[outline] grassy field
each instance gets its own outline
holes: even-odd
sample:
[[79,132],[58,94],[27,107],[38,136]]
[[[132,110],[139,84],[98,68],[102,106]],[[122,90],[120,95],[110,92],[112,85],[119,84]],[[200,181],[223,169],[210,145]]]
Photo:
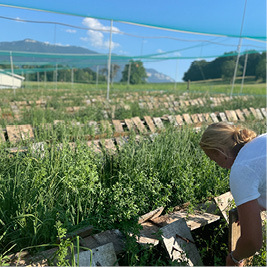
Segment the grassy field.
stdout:
[[[12,156],[5,150],[7,144],[1,143],[0,159],[0,266],[7,262],[6,255],[31,247],[31,253],[37,253],[40,245],[47,244],[49,248],[55,243],[59,232],[65,229],[69,232],[84,225],[93,225],[95,233],[110,229],[118,229],[125,233],[138,233],[140,228],[137,222],[140,216],[160,206],[166,207],[166,211],[171,211],[174,206],[190,202],[189,210],[193,210],[196,205],[229,190],[229,171],[219,167],[208,159],[198,145],[203,129],[198,133],[190,127],[176,128],[169,125],[167,129],[154,137],[153,142],[150,138],[141,137],[136,142],[135,133],[131,134],[127,143],[115,155],[106,151],[97,154],[89,148],[82,137],[86,132],[75,132],[72,127],[67,126],[49,135],[50,142],[46,144],[44,154],[37,154],[30,150],[25,153],[17,153]],[[71,117],[64,112],[66,106],[59,98],[71,92],[80,97],[77,104],[87,95],[93,96],[104,95],[104,90],[85,88],[65,90],[67,84],[58,84],[58,89],[28,88],[17,90],[15,97],[12,90],[1,91],[2,109],[12,101],[17,101],[38,99],[43,95],[52,96],[51,103],[56,109],[47,117],[48,109],[43,111],[34,107],[24,114],[22,123],[32,123],[38,125],[42,122],[50,122],[56,119],[65,119],[69,122],[74,119],[82,121],[103,119],[102,115],[96,116],[100,109]],[[224,265],[225,257],[227,253],[227,224],[222,220],[212,226],[192,233],[195,239],[205,265]],[[127,238],[126,251],[119,259],[119,265],[139,266],[150,265],[174,265],[159,248],[140,247],[132,238]],[[217,107],[207,106],[186,108],[189,113],[219,110],[252,106],[264,106],[265,97],[256,97],[248,103],[237,99],[226,106]],[[113,89],[114,98],[137,91],[146,96],[149,84],[126,89]],[[245,125],[260,134],[266,131],[265,122],[247,121]],[[126,116],[144,116],[148,111],[134,109],[137,103],[133,102],[132,111]],[[252,264],[260,266],[267,256],[262,251]],[[69,149],[68,142],[71,134],[76,136],[75,140],[77,145],[76,149]],[[164,86],[153,85],[153,90],[173,91]],[[41,134],[36,136],[38,142],[49,137]],[[263,93],[262,85],[256,85],[258,95]],[[63,144],[62,149],[56,149],[59,143]],[[123,109],[116,118],[123,117]],[[177,98],[184,91],[177,91]],[[200,97],[198,93],[190,96]],[[161,97],[161,92],[155,92]],[[219,84],[218,91],[222,88]],[[2,121],[4,127],[6,122]]]

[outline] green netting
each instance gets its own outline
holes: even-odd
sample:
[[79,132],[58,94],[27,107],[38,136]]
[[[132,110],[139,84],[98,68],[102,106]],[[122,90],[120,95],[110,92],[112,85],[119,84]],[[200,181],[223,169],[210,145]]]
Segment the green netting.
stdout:
[[103,0],[96,1],[80,0],[75,1],[69,0],[60,1],[48,0],[41,0],[37,1],[33,0],[6,0],[0,2],[1,5],[32,9],[86,17],[90,17],[132,23],[149,26],[188,32],[201,33],[226,36],[231,37],[243,37],[256,39],[266,41],[266,1],[262,0],[257,1],[249,0],[247,1],[244,25],[241,33],[241,24],[246,0],[226,0],[222,1],[206,0],[199,1],[193,0],[167,0],[163,1],[159,0],[149,1],[138,0],[132,1],[115,0],[117,1]]

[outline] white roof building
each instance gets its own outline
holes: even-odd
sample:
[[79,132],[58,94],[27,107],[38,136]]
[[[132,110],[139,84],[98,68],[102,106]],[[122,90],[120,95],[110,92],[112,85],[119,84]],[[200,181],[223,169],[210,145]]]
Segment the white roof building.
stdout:
[[13,88],[11,89],[21,88],[22,82],[25,78],[19,75],[10,73],[10,72],[5,71],[0,69],[0,89],[8,89]]

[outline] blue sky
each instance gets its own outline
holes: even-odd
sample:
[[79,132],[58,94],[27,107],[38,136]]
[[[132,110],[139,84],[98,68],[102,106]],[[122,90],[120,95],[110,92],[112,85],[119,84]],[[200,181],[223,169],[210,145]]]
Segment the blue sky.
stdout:
[[[81,0],[77,1],[53,1],[49,0],[43,1],[0,1],[0,5],[6,2],[21,3],[26,3],[33,7],[38,6],[57,11],[73,13],[77,15],[92,15],[93,17],[80,16],[38,11],[0,6],[0,16],[20,19],[15,21],[0,18],[0,41],[16,41],[28,38],[43,42],[65,46],[72,45],[84,47],[104,54],[108,53],[110,21],[98,18],[114,19],[112,41],[113,53],[128,56],[135,56],[176,51],[165,55],[169,57],[178,57],[178,59],[167,60],[154,62],[144,62],[145,67],[154,69],[169,76],[177,81],[181,81],[183,74],[189,67],[192,61],[214,55],[220,55],[226,52],[237,50],[239,38],[230,36],[239,35],[241,27],[245,1],[239,0],[232,1],[190,0],[186,1],[172,0],[161,1],[157,0],[151,1],[147,0],[125,1],[120,0],[88,1]],[[243,34],[249,36],[266,36],[266,8],[264,0],[247,0],[247,6]],[[156,26],[184,29],[193,32],[211,33],[211,35],[195,34],[141,26],[116,21],[123,20]],[[266,50],[266,42],[255,40],[243,39],[241,51],[248,49]],[[69,24],[79,27],[85,27],[88,29],[79,29],[66,26],[44,23],[28,23],[19,21],[24,20],[54,22]],[[180,59],[180,57],[194,57],[194,59]],[[225,34],[226,32],[229,36],[216,35],[216,34]],[[88,5],[90,2],[90,9],[81,4]],[[174,8],[170,8],[170,4],[174,4]],[[103,30],[97,32],[93,29]],[[206,58],[210,60],[215,58]]]

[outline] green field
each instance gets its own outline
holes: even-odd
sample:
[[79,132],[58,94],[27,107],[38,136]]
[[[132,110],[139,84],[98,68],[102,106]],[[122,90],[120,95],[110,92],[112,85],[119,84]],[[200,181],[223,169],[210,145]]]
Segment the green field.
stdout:
[[[115,153],[110,153],[107,149],[98,154],[86,145],[85,135],[94,135],[89,129],[71,125],[72,121],[84,123],[90,120],[99,121],[103,119],[111,121],[112,117],[104,118],[102,102],[73,114],[66,113],[66,109],[70,104],[65,100],[72,100],[72,106],[82,106],[83,99],[105,98],[105,86],[101,84],[97,90],[94,86],[75,84],[72,89],[70,84],[49,84],[49,88],[36,83],[31,83],[15,92],[11,90],[0,90],[2,115],[8,108],[11,101],[46,99],[46,107],[42,108],[32,104],[29,109],[24,108],[20,110],[22,117],[11,121],[2,117],[1,124],[3,128],[9,124],[30,124],[35,127],[58,120],[66,120],[65,124],[49,132],[44,130],[36,131],[35,142],[46,140],[44,154],[29,150],[24,153],[9,154],[5,148],[15,146],[7,142],[1,142],[0,174],[0,266],[8,262],[6,255],[28,249],[33,255],[46,248],[53,247],[60,231],[70,232],[85,225],[94,225],[94,233],[112,229],[120,229],[124,234],[137,233],[140,229],[137,221],[140,216],[160,206],[164,206],[166,212],[171,211],[175,206],[189,202],[189,212],[194,210],[195,206],[223,193],[229,191],[229,171],[221,168],[207,158],[198,144],[205,125],[197,133],[190,125],[178,128],[167,124],[165,129],[151,138],[142,135],[137,140],[135,133],[131,132],[128,141]],[[178,84],[175,91],[172,85],[145,85],[125,87],[115,84],[110,93],[110,102],[119,105],[115,100],[121,98],[131,109],[119,109],[114,115],[116,119],[121,119],[147,115],[160,117],[170,110],[151,110],[138,108],[138,101],[127,100],[126,94],[133,95],[138,92],[138,97],[172,95],[178,100],[181,96],[186,99],[201,97],[207,99],[207,105],[201,107],[191,106],[181,108],[176,114],[224,111],[226,109],[233,109],[253,107],[257,108],[266,106],[265,89],[263,84],[245,85],[243,93],[258,95],[246,101],[237,98],[222,105],[213,106],[210,97],[222,92],[229,93],[228,85],[215,85],[211,94],[204,85],[192,83],[189,94],[183,95],[186,90],[186,84]],[[205,265],[224,265],[227,252],[227,224],[221,220],[214,225],[192,233],[195,239]],[[140,266],[152,265],[164,266],[173,264],[162,250],[145,246],[139,246],[130,236],[127,240],[125,253],[118,258],[119,265]],[[245,125],[260,134],[266,131],[266,121],[246,120]],[[267,257],[263,250],[254,260],[253,265],[261,265]],[[70,149],[69,144],[70,140],[76,142],[77,148]],[[33,141],[26,141],[15,145],[30,145]],[[68,243],[62,241],[62,252]],[[61,143],[61,150],[57,147]],[[65,263],[61,257],[61,264]]]

